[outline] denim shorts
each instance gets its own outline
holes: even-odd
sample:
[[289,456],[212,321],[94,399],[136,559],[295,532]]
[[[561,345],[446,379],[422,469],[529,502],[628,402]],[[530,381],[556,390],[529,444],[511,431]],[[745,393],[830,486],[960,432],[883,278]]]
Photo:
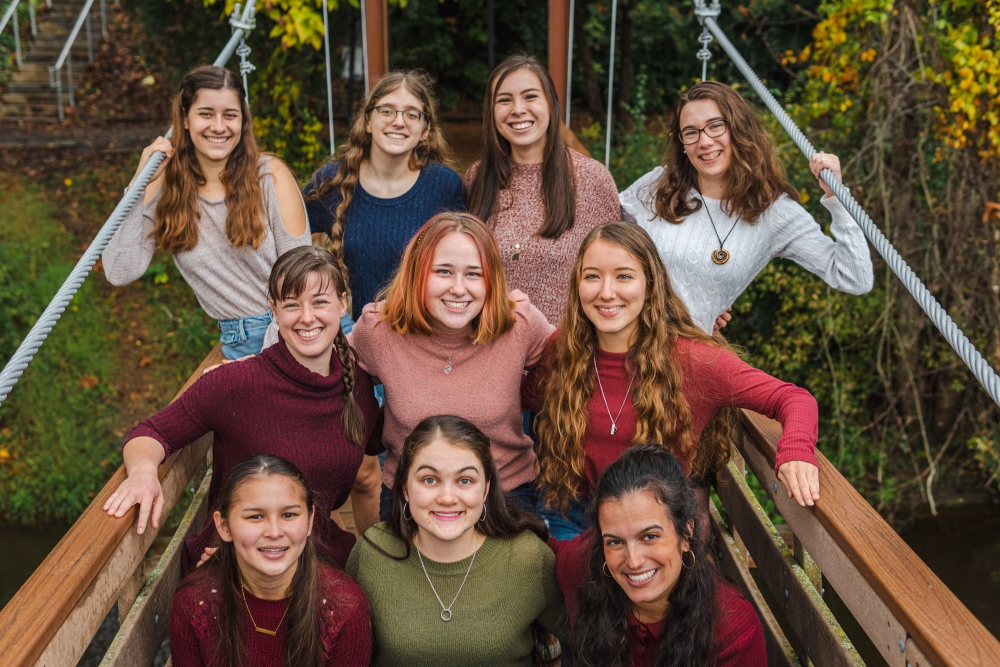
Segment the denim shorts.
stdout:
[[259,354],[262,350],[265,334],[269,325],[274,320],[272,312],[263,315],[219,321],[218,325],[221,332],[220,341],[223,345],[223,352],[226,359],[234,360],[252,354]]

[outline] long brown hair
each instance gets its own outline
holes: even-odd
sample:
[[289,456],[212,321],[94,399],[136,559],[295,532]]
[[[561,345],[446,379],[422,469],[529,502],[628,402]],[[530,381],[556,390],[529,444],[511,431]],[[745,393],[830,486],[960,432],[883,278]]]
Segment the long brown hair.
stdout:
[[409,165],[410,170],[421,169],[432,161],[451,166],[453,162],[452,153],[441,131],[436,112],[436,103],[433,93],[434,80],[423,70],[391,71],[382,76],[372,88],[359,114],[354,119],[347,142],[340,145],[328,164],[340,163],[338,170],[333,176],[319,183],[315,182],[318,171],[312,177],[314,188],[307,196],[307,201],[321,201],[333,190],[339,188],[341,200],[336,209],[330,236],[330,248],[344,276],[348,275],[343,255],[343,242],[347,211],[352,201],[355,188],[359,180],[361,164],[370,159],[372,138],[366,127],[371,113],[384,97],[402,88],[411,93],[421,101],[425,115],[427,135],[410,154]]
[[[313,537],[308,536],[292,581],[291,598],[286,616],[287,629],[284,643],[285,665],[318,666],[325,664],[320,636],[319,617],[316,603],[318,554]],[[243,614],[244,605],[239,566],[233,543],[220,540],[219,549],[205,566],[199,568],[187,578],[182,587],[193,585],[207,577],[218,577],[220,603],[218,617],[220,632],[218,650],[227,667],[243,667],[247,660],[246,620]],[[309,515],[313,514],[315,500],[314,493],[302,472],[293,464],[283,458],[271,455],[256,455],[233,466],[223,482],[218,495],[218,511],[227,523],[243,486],[253,479],[278,475],[292,479],[301,489]]]
[[578,494],[584,475],[584,437],[588,422],[587,404],[594,392],[594,377],[590,369],[597,345],[595,328],[583,311],[579,294],[584,255],[591,244],[600,239],[624,249],[641,264],[646,282],[646,293],[634,337],[629,343],[626,363],[635,368],[637,380],[632,396],[636,414],[636,431],[631,444],[660,443],[681,458],[687,458],[693,447],[689,432],[691,414],[687,401],[681,391],[683,375],[676,351],[677,339],[686,338],[714,345],[712,339],[693,323],[686,306],[673,290],[655,244],[644,230],[634,224],[614,220],[598,226],[589,233],[581,245],[573,270],[563,325],[550,356],[550,372],[543,389],[542,407],[536,420],[537,448],[540,470],[538,485],[547,487],[546,502],[565,513]]
[[513,311],[515,304],[511,299],[495,240],[486,225],[476,217],[465,214],[446,212],[434,216],[420,228],[407,245],[399,267],[389,284],[376,297],[376,302],[384,300],[381,316],[398,334],[418,333],[430,336],[433,332],[426,303],[426,287],[436,249],[443,238],[452,233],[464,233],[470,236],[479,250],[486,289],[486,296],[482,312],[473,321],[470,336],[474,344],[490,343],[512,329],[515,322]]
[[538,76],[549,107],[549,123],[543,156],[541,194],[546,217],[536,233],[543,238],[557,239],[574,225],[576,204],[575,184],[570,154],[563,140],[560,128],[560,107],[554,84],[548,71],[535,57],[519,54],[510,56],[498,65],[489,78],[484,99],[483,120],[484,149],[474,178],[469,186],[468,210],[484,220],[488,220],[497,212],[499,193],[509,185],[512,169],[511,145],[496,128],[494,109],[495,93],[508,75],[523,68]]
[[781,166],[776,156],[771,138],[758,117],[747,101],[728,85],[713,81],[705,81],[697,84],[680,96],[671,115],[662,158],[664,169],[651,192],[651,204],[656,215],[671,223],[682,223],[685,217],[701,209],[702,199],[690,197],[691,189],[698,190],[698,173],[688,158],[683,144],[679,141],[681,112],[688,103],[700,100],[714,101],[721,111],[730,139],[732,157],[726,175],[727,182],[723,208],[727,215],[736,215],[746,223],[755,223],[763,212],[784,193],[798,203],[799,194],[786,180]]
[[[347,284],[332,254],[325,249],[313,246],[301,246],[290,250],[280,256],[272,268],[268,283],[269,297],[276,307],[280,301],[298,296],[305,289],[310,273],[316,273],[332,286],[339,298],[347,291]],[[343,395],[344,405],[342,413],[342,422],[347,440],[362,447],[365,433],[365,419],[353,394],[355,382],[356,354],[349,344],[341,327],[335,339],[335,349],[342,368]]]
[[201,89],[232,90],[239,101],[241,116],[241,131],[239,141],[230,154],[220,178],[225,189],[226,219],[226,235],[233,247],[259,248],[267,232],[265,222],[266,212],[260,183],[259,152],[253,132],[253,126],[244,88],[238,76],[224,67],[204,66],[193,70],[183,79],[180,91],[174,101],[172,113],[172,141],[175,156],[166,163],[161,196],[156,208],[156,221],[153,234],[159,247],[172,253],[193,249],[198,243],[200,213],[198,203],[198,188],[207,182],[200,168],[195,149],[184,123]]

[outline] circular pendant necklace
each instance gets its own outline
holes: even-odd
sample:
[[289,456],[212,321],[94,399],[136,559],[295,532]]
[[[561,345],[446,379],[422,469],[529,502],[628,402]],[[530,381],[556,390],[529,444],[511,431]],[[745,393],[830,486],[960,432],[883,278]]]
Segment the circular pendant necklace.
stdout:
[[473,553],[469,567],[457,592],[450,605],[446,607],[437,592],[424,564],[420,550],[414,545],[415,549],[423,571],[428,582],[434,594],[442,609],[440,616],[442,621],[447,622],[451,620],[452,616],[452,609],[458,598],[470,574],[479,546]]
[[452,354],[456,354],[462,350],[468,343],[470,339],[466,338],[462,345],[456,349],[449,352],[440,346],[434,339],[431,333],[430,339],[433,345],[443,354],[447,355],[447,363],[443,370],[444,374],[449,374],[452,370]]
[[711,225],[716,236],[720,246],[718,250],[713,250],[711,254],[712,260],[715,264],[720,265],[725,264],[730,259],[730,252],[724,249],[724,244],[740,221],[739,216],[724,238],[720,237],[718,230],[711,215],[704,197],[699,191],[699,195],[703,202],[704,209],[709,217]]

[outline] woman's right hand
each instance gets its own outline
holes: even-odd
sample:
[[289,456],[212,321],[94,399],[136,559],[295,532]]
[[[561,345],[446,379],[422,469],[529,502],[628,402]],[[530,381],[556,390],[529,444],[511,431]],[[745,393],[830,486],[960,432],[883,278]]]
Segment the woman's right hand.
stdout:
[[161,136],[155,139],[150,145],[143,150],[135,175],[129,185],[130,188],[146,164],[155,152],[159,151],[165,154],[164,158],[150,180],[150,183],[156,180],[162,175],[164,167],[174,153],[174,149],[170,141]]
[[206,547],[200,559],[196,564],[195,567],[200,567],[209,561],[214,554],[218,551],[218,547]]
[[104,510],[111,516],[119,518],[125,515],[134,505],[139,504],[139,514],[137,526],[137,534],[143,534],[149,520],[154,528],[158,528],[164,502],[162,490],[155,467],[151,472],[145,471],[132,474],[121,484],[104,505]]

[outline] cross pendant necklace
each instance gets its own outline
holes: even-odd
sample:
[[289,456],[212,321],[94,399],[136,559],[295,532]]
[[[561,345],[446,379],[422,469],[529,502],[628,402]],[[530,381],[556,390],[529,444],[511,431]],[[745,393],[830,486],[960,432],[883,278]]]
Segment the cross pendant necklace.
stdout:
[[636,372],[633,373],[622,403],[616,416],[612,417],[600,377],[595,354],[594,361],[594,367],[602,397],[604,403],[610,420],[612,425],[609,434],[614,435],[617,430],[617,422],[630,395],[630,390],[635,378]]

